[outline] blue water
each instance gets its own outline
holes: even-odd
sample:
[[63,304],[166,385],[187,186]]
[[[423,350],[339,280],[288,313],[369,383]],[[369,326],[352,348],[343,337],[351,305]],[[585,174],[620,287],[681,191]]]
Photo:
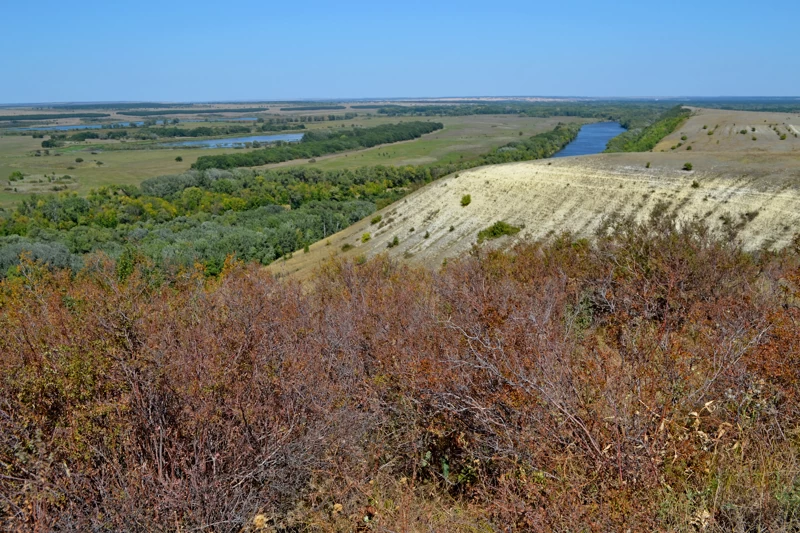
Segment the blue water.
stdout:
[[618,123],[614,122],[599,122],[582,126],[575,140],[571,142],[563,149],[552,156],[553,158],[595,154],[600,153],[604,151],[609,140],[626,131],[628,131]]
[[302,132],[299,134],[286,134],[260,135],[221,139],[213,139],[186,141],[165,144],[165,146],[176,147],[184,146],[189,147],[216,148],[229,148],[238,145],[242,145],[247,142],[252,142],[257,141],[262,143],[277,142],[275,141],[295,142],[300,141],[303,136]]

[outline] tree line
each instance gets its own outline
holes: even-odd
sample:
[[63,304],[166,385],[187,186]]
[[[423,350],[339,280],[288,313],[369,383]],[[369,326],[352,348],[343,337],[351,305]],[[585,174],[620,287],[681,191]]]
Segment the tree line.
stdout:
[[674,131],[691,116],[691,110],[679,105],[666,111],[653,123],[643,128],[634,128],[610,140],[605,151],[610,152],[643,152],[652,150],[662,139]]
[[298,159],[306,159],[339,152],[413,139],[443,128],[443,124],[436,122],[401,122],[403,123],[382,125],[371,128],[356,128],[335,130],[331,132],[319,130],[306,132],[299,143],[278,143],[274,146],[260,150],[211,156],[201,156],[191,167],[195,169],[202,170],[214,168],[223,169],[258,166]]
[[107,113],[61,113],[57,114],[32,114],[10,115],[0,115],[0,121],[19,121],[42,120],[58,119],[77,118],[101,118],[111,116]]

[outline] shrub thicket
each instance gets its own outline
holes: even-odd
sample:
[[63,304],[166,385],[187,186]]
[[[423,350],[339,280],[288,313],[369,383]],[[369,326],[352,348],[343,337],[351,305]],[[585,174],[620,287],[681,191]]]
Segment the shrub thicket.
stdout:
[[436,272],[405,267],[386,259],[326,264],[309,286],[274,279],[262,269],[227,263],[213,284],[191,271],[165,276],[132,250],[119,265],[94,255],[78,276],[24,262],[0,286],[0,459],[0,528],[7,531],[250,530],[254,524],[284,531],[322,530],[445,531],[645,531],[738,530],[797,530],[798,522],[796,427],[800,427],[800,260],[796,250],[750,255],[693,222],[676,226],[661,213],[644,226],[622,222],[606,227],[594,244],[562,237],[548,244],[526,244],[509,253],[478,250]]

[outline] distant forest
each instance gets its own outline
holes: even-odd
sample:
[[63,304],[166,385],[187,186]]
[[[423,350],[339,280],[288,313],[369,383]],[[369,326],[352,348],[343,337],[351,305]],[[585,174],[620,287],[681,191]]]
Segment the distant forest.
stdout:
[[35,114],[13,115],[0,115],[0,121],[15,121],[46,120],[72,118],[101,118],[111,116],[107,113],[66,113],[64,114]]
[[230,108],[208,109],[167,109],[150,111],[146,110],[138,111],[119,111],[118,114],[128,116],[160,116],[167,115],[190,114],[208,114],[231,113],[249,113],[270,111],[267,107],[252,107],[248,108]]

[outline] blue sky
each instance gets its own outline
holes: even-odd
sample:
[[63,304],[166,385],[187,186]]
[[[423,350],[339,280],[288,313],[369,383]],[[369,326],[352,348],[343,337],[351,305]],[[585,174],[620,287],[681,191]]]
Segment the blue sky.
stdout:
[[402,2],[229,1],[87,1],[83,2],[0,0],[4,31],[0,41],[0,102],[147,100],[184,101],[271,99],[511,95],[637,96],[730,95],[794,96],[800,94],[799,1],[758,2],[734,0],[609,1]]

